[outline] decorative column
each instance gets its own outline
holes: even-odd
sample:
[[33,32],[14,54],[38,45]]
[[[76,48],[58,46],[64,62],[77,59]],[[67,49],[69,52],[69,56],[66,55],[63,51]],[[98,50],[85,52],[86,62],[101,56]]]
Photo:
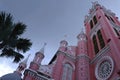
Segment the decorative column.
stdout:
[[76,80],[90,80],[90,78],[89,75],[90,77],[89,72],[89,59],[87,51],[87,41],[86,36],[83,31],[77,36],[78,40],[77,53],[76,66]]
[[63,64],[62,63],[64,60],[64,52],[66,51],[68,43],[66,42],[68,41],[63,40],[60,42],[60,46],[59,49],[57,53],[57,57],[55,66],[53,70],[53,79],[56,80],[61,80],[62,72]]

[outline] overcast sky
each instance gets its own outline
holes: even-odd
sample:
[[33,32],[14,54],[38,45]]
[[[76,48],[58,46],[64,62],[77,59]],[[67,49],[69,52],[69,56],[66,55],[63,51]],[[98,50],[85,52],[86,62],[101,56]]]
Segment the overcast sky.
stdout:
[[[120,0],[0,0],[0,11],[4,11],[12,14],[15,22],[21,21],[27,25],[27,29],[23,37],[31,39],[31,40],[33,44],[30,51],[28,51],[25,55],[32,54],[29,60],[30,61],[32,60],[35,53],[40,50],[40,49],[46,41],[47,45],[45,49],[45,57],[42,63],[42,64],[46,64],[49,62],[56,52],[59,46],[59,42],[64,39],[68,40],[69,45],[75,45],[77,44],[77,40],[76,36],[80,33],[81,28],[84,28],[84,19],[85,15],[87,15],[89,10],[92,6],[91,2],[96,1],[97,1],[102,5],[111,10],[120,18]],[[0,58],[0,76],[7,73],[12,72],[17,68],[18,64],[12,63],[12,59],[2,58]],[[67,35],[66,39],[64,35]]]

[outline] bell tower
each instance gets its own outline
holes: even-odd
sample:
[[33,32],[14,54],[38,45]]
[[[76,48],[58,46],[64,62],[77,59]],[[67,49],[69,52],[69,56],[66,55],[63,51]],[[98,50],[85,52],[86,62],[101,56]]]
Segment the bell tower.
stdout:
[[119,50],[120,44],[120,23],[117,18],[115,14],[111,11],[107,9],[103,6],[102,6],[97,2],[93,2],[92,5],[92,7],[89,12],[89,16],[88,14],[85,18],[84,24],[85,26],[88,43],[88,50],[91,61],[90,60],[91,76],[92,74],[91,79],[92,80],[96,79],[101,80],[105,80],[109,79],[112,80],[119,76],[118,72],[120,71],[120,67],[119,69],[120,63],[117,63],[117,61],[119,61],[120,54],[119,56],[120,48]]

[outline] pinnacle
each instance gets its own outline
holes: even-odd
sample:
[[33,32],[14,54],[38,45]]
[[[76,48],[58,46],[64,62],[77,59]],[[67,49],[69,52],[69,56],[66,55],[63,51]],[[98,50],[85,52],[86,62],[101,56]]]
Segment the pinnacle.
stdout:
[[45,42],[42,48],[41,48],[39,52],[43,53],[44,55],[44,50],[46,45],[48,44],[46,43]]
[[22,63],[27,64],[27,62],[30,56],[30,53],[27,57]]

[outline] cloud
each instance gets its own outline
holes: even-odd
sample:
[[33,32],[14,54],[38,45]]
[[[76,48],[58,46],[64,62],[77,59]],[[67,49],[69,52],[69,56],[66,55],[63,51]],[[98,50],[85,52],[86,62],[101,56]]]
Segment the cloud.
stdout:
[[[16,69],[17,64],[13,63],[12,62],[13,61],[9,58],[3,57],[4,58],[0,58],[0,77],[6,74],[11,73]],[[10,61],[11,61],[11,62],[10,62]]]

